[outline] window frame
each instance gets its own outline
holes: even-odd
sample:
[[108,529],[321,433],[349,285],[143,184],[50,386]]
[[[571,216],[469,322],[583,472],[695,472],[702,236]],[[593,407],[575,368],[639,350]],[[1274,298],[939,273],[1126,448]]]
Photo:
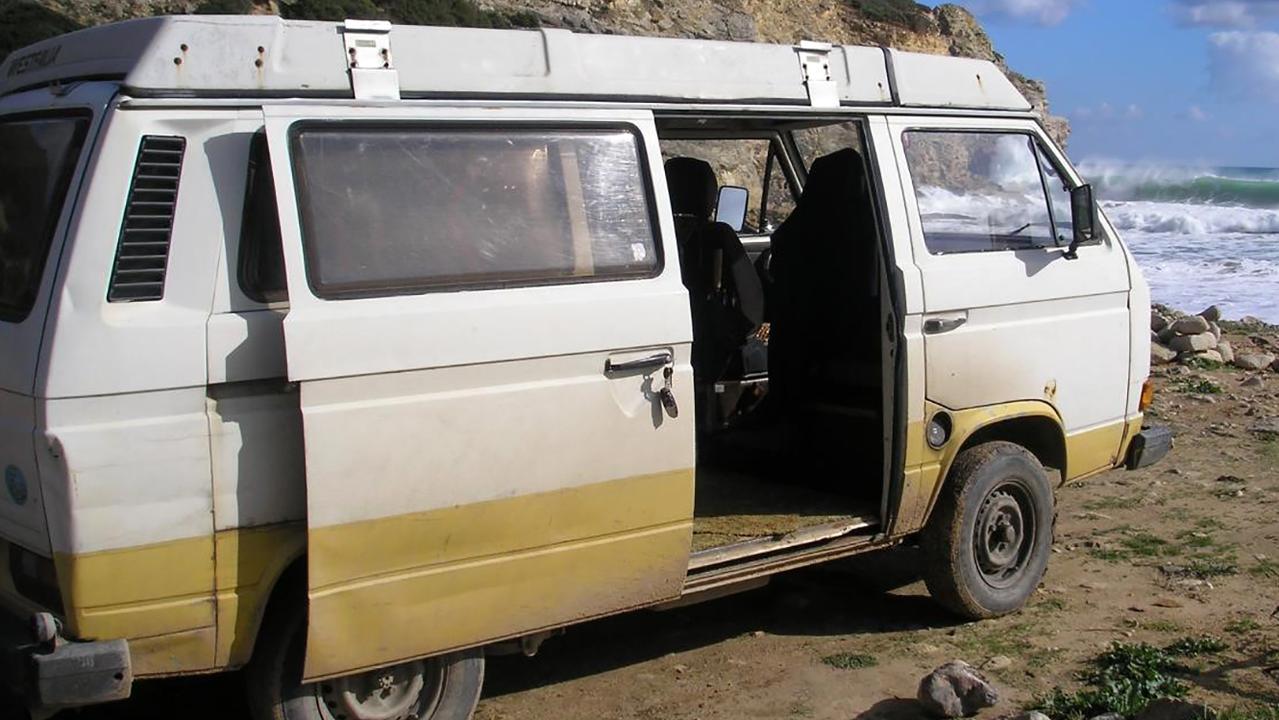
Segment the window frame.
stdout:
[[[284,245],[283,230],[280,226],[278,202],[272,168],[270,147],[265,128],[261,128],[251,135],[246,162],[244,200],[241,207],[240,230],[237,240],[235,276],[239,291],[252,302],[267,306],[285,305],[289,302],[288,283],[288,274],[283,261]],[[250,282],[251,274],[249,246],[250,235],[254,228],[249,226],[250,208],[260,214],[268,208],[251,204],[262,200],[254,195],[258,188],[256,183],[261,183],[273,211],[271,219],[275,226],[279,247],[283,286],[277,293],[267,292],[255,282]],[[262,248],[259,237],[259,248],[254,260],[260,260]],[[254,157],[257,152],[261,152],[261,157]]]
[[[1039,135],[1030,129],[1022,127],[960,127],[912,126],[901,130],[898,138],[901,148],[906,174],[911,183],[911,192],[914,196],[914,207],[919,223],[921,238],[925,251],[931,256],[939,257],[1007,252],[1032,252],[1057,250],[1063,247],[1058,237],[1056,219],[1040,157],[1050,163],[1062,178],[1070,179],[1048,151]],[[981,135],[1020,135],[1027,138],[1033,161],[1040,180],[1040,188],[1049,221],[1052,244],[1047,244],[1022,247],[1002,247],[946,252],[936,252],[929,247],[923,214],[919,207],[918,187],[908,153],[909,141],[907,136],[913,133]]]
[[[317,299],[331,301],[423,295],[442,293],[497,290],[653,279],[663,274],[666,268],[663,237],[647,147],[641,127],[624,120],[574,121],[515,120],[500,122],[477,120],[435,120],[412,118],[362,119],[358,120],[307,118],[289,124],[286,137],[288,158],[306,281],[311,294]],[[303,218],[307,201],[297,180],[300,176],[299,136],[314,128],[337,129],[353,132],[389,129],[441,132],[455,131],[487,133],[500,137],[515,131],[559,133],[576,131],[625,133],[632,138],[639,167],[654,260],[652,267],[644,272],[484,281],[446,282],[418,281],[411,285],[368,285],[360,287],[325,288],[317,284],[318,258],[313,242],[307,235]]]
[[76,130],[80,143],[79,152],[66,169],[65,176],[58,180],[62,186],[56,214],[46,219],[47,228],[44,237],[44,257],[39,278],[33,288],[33,298],[31,304],[24,308],[10,307],[0,304],[0,322],[19,326],[28,319],[40,302],[41,290],[51,265],[56,266],[58,261],[53,261],[54,242],[68,208],[74,208],[75,199],[70,196],[78,184],[76,178],[84,164],[86,152],[92,152],[91,138],[94,122],[94,112],[87,108],[75,107],[73,108],[43,109],[8,113],[0,116],[0,123],[21,122],[32,120],[61,119],[83,120],[84,124]]

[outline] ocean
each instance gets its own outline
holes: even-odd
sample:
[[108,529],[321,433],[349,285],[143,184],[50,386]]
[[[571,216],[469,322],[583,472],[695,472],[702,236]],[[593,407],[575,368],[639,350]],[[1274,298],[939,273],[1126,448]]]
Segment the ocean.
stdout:
[[1195,313],[1211,304],[1217,304],[1229,320],[1248,315],[1279,324],[1279,168],[1224,167],[1207,169],[1146,167],[1086,161],[1077,169],[1093,186],[1106,215],[1130,247],[1152,289],[1153,301]]

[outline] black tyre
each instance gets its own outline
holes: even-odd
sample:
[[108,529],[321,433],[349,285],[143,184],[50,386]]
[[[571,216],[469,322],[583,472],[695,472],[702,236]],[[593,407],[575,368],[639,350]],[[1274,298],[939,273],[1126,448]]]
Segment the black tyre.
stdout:
[[304,612],[276,613],[277,622],[265,628],[251,663],[245,669],[249,706],[253,720],[469,720],[479,700],[484,672],[484,655],[477,649],[402,664],[347,677],[306,684],[301,683],[305,634]]
[[1022,608],[1044,575],[1051,550],[1054,516],[1054,496],[1049,478],[1035,456],[1021,446],[1007,442],[989,442],[963,451],[956,459],[921,540],[925,554],[924,579],[933,598],[953,613],[968,619],[983,619],[1011,613]]

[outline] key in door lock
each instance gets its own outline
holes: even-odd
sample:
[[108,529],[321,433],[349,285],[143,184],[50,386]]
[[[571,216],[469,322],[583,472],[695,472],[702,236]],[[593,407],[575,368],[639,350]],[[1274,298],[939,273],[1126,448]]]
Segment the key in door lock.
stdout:
[[673,419],[678,417],[679,411],[672,387],[673,374],[674,370],[672,366],[668,365],[663,368],[663,386],[658,394],[662,405],[665,410],[670,416]]

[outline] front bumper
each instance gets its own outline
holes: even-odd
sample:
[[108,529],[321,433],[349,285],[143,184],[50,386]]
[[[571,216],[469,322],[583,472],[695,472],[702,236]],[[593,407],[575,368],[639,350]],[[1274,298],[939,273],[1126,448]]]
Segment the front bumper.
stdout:
[[37,718],[61,709],[101,703],[127,698],[131,692],[133,677],[127,640],[84,642],[67,641],[57,636],[46,642],[37,642],[30,624],[5,613],[0,619],[0,669],[9,691],[21,697]]
[[1174,438],[1171,429],[1165,426],[1143,428],[1132,440],[1129,444],[1125,464],[1128,470],[1134,470],[1152,465],[1156,463],[1166,456],[1173,446]]

